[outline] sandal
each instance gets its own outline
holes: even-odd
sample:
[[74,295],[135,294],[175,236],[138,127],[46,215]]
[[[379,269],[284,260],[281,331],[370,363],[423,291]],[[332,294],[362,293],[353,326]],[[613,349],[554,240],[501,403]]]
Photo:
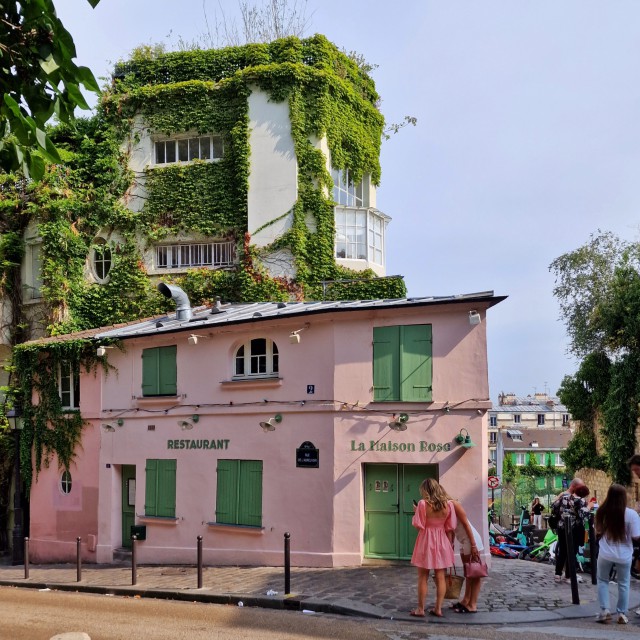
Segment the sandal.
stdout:
[[423,618],[425,617],[425,613],[419,613],[416,609],[409,611],[409,615],[413,617],[419,617]]
[[442,618],[444,617],[442,613],[438,613],[433,609],[432,609],[427,613],[431,616]]
[[[455,609],[461,606],[465,606],[460,602],[456,602],[456,603],[451,604],[449,608],[451,609]],[[638,610],[639,612],[640,610],[640,609]],[[639,616],[640,614],[640,613],[638,614]]]
[[457,605],[453,607],[454,612],[461,613],[470,613],[470,610],[464,605],[460,603],[457,604]]

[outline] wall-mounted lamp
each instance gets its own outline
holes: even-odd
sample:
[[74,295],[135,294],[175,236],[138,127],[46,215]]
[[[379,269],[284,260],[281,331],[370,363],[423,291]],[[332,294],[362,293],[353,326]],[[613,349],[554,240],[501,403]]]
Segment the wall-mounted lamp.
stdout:
[[106,355],[106,350],[114,347],[110,346],[98,346],[96,350],[96,354],[98,357],[102,357]]
[[390,428],[396,431],[403,431],[407,430],[407,424],[409,417],[407,413],[402,413],[397,417],[394,413],[392,420],[387,424]]
[[[477,446],[472,441],[470,436],[467,430],[463,428],[455,438],[456,443],[466,449]],[[463,435],[463,431],[465,435]]]
[[469,312],[469,321],[470,325],[477,325],[481,323],[481,317],[480,315],[477,311],[473,310]]
[[300,329],[291,332],[289,336],[289,340],[291,344],[296,344],[300,343],[300,332],[306,329],[309,329],[310,325],[310,323],[305,323],[304,327]]
[[267,421],[261,421],[259,424],[261,428],[262,428],[264,432],[270,431],[274,431],[276,427],[274,423],[279,423],[283,420],[281,414],[276,414],[275,416]]
[[103,430],[104,430],[108,432],[112,432],[116,431],[115,426],[119,427],[123,427],[124,421],[121,417],[111,423],[106,423],[102,425]]
[[445,406],[444,408],[443,406],[443,411],[447,414],[451,413],[451,407],[449,406]]
[[194,345],[198,344],[198,341],[201,337],[202,339],[206,339],[209,337],[207,336],[199,335],[195,334],[191,334],[188,338],[188,342],[190,345]]
[[193,414],[190,420],[178,420],[177,425],[183,430],[189,430],[193,429],[195,423],[198,423],[199,419],[199,414]]

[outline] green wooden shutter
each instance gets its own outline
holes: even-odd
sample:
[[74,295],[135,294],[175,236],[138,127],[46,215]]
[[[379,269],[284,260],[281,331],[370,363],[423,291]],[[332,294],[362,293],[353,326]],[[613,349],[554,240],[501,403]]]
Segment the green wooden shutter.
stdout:
[[373,334],[373,373],[374,401],[376,402],[400,400],[399,347],[399,327],[374,327]]
[[220,523],[233,524],[237,524],[237,517],[238,475],[239,465],[237,460],[231,460],[219,459],[217,466],[216,516],[216,522]]
[[238,524],[253,526],[261,526],[262,522],[262,461],[244,460],[240,462],[239,490],[238,495]]
[[157,515],[157,493],[158,461],[154,459],[147,459],[145,469],[146,478],[145,495],[145,515],[152,516]]
[[168,459],[166,460],[158,460],[158,484],[157,511],[156,515],[166,517],[175,517],[176,489],[176,469],[177,465],[175,459]]
[[173,346],[163,347],[159,349],[158,375],[158,395],[177,395],[177,371],[176,358],[177,348],[174,344]]
[[432,398],[432,325],[407,325],[399,327],[400,331],[400,400],[410,402],[430,402]]
[[159,348],[153,348],[151,349],[144,349],[142,353],[142,396],[153,396],[158,395],[158,379],[159,357]]

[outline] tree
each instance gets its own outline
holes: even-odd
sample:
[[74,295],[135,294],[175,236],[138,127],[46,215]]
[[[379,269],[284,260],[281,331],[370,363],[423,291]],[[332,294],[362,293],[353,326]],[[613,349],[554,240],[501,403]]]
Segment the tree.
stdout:
[[[61,123],[73,120],[75,108],[90,109],[80,90],[80,85],[90,91],[99,92],[99,87],[91,71],[85,67],[77,66],[73,61],[76,55],[73,39],[57,16],[52,0],[9,0],[0,4],[0,116],[0,169],[9,172],[20,168],[27,177],[40,179],[44,173],[45,159],[55,163],[60,161],[56,148],[47,135],[45,129],[46,124],[54,115]],[[93,8],[100,0],[87,0]]]
[[[600,232],[585,245],[556,259],[549,268],[557,274],[554,293],[561,303],[561,317],[565,322],[570,339],[569,351],[582,359],[577,372],[564,378],[559,393],[560,398],[574,416],[581,421],[580,428],[570,443],[564,457],[568,468],[574,469],[579,466],[604,467],[616,482],[627,483],[630,478],[626,461],[636,450],[635,432],[638,419],[638,401],[640,397],[640,284],[640,244],[625,242],[609,232]],[[604,457],[596,450],[596,431],[599,427],[602,436]]]

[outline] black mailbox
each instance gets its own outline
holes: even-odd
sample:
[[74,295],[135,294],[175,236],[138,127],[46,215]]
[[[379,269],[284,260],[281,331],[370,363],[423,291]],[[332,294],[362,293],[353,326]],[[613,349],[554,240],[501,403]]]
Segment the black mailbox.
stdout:
[[138,540],[146,540],[146,525],[131,525],[131,536],[136,536]]

